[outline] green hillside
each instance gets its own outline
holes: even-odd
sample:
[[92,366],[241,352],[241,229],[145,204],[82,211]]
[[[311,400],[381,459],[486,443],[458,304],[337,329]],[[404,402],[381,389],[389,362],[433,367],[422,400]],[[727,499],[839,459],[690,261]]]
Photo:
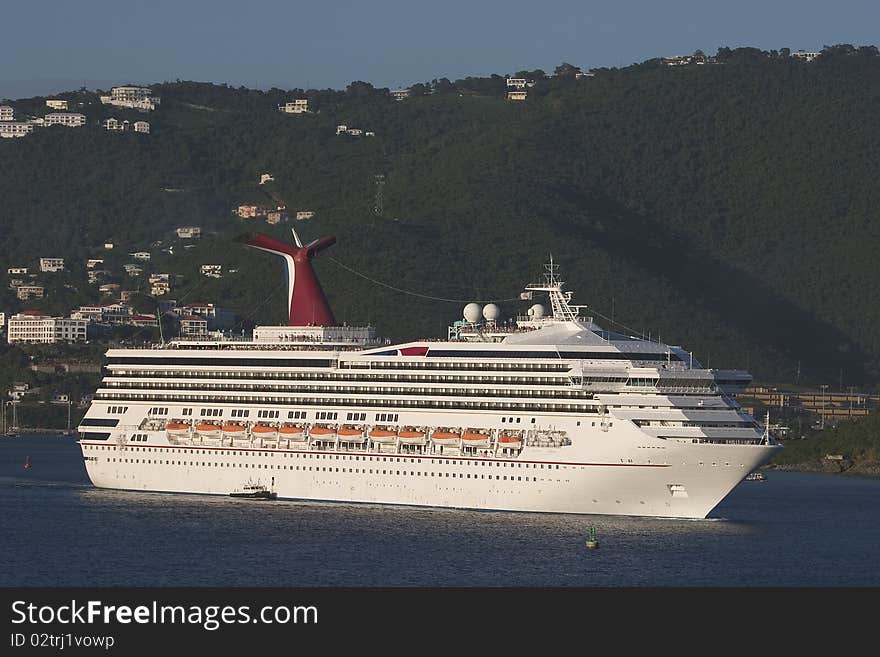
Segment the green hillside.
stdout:
[[[259,91],[191,82],[154,85],[162,105],[148,116],[153,134],[109,133],[96,126],[102,117],[145,118],[135,112],[112,111],[89,92],[62,94],[93,123],[79,130],[54,127],[0,142],[0,248],[4,266],[35,265],[39,255],[63,256],[76,264],[42,304],[51,308],[98,299],[79,262],[102,255],[105,240],[117,244],[110,259],[119,267],[129,251],[148,249],[154,255],[146,270],[179,274],[170,298],[217,303],[234,309],[249,322],[280,322],[285,312],[281,262],[233,243],[234,235],[255,229],[287,239],[289,226],[236,218],[232,213],[237,205],[282,199],[289,211],[315,210],[315,218],[296,224],[305,240],[332,233],[339,242],[325,254],[374,279],[429,296],[463,300],[510,299],[538,275],[551,252],[576,301],[628,327],[685,347],[709,367],[747,367],[763,382],[793,381],[800,363],[801,382],[875,386],[880,380],[880,201],[880,59],[873,48],[835,47],[811,64],[749,49],[721,50],[716,64],[668,67],[656,60],[583,78],[539,77],[525,102],[509,102],[501,75],[416,86],[416,95],[400,103],[364,82],[353,83],[344,91]],[[445,335],[445,326],[459,316],[462,304],[403,295],[354,275],[323,254],[315,264],[338,319],[351,323],[372,323],[393,340]],[[172,229],[192,223],[207,232],[194,248],[185,250]],[[198,276],[198,264],[217,262],[239,271],[216,281]],[[276,105],[306,95],[315,114],[283,115]],[[13,101],[17,112],[46,113],[41,98]],[[385,175],[382,215],[373,214],[376,174]],[[336,135],[337,123],[375,132],[375,137]],[[0,310],[23,307],[3,284]],[[521,305],[505,302],[501,308],[510,317]],[[150,244],[176,245],[171,255]],[[259,186],[264,171],[276,181]]]

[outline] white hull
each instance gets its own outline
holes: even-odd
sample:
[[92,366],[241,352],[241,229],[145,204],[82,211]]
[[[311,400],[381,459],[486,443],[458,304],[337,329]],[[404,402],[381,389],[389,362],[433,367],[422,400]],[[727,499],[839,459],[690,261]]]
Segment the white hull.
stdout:
[[[89,441],[86,434],[81,442],[88,475],[96,487],[148,491],[225,494],[251,481],[272,487],[278,498],[517,511],[703,518],[750,472],[768,460],[779,447],[762,445],[669,444],[666,440],[644,438],[622,429],[615,433],[603,432],[602,441],[590,440],[587,430],[566,449],[526,448],[515,458],[428,454],[381,453],[377,451],[328,451],[180,445],[170,445],[162,432],[147,432],[148,442],[134,445],[117,440]],[[661,455],[646,447],[664,450]]]
[[[497,326],[489,313],[481,326],[469,306],[465,322],[450,326],[449,341],[419,341],[397,345],[376,340],[371,329],[342,326],[257,327],[253,340],[176,341],[161,349],[110,349],[105,378],[79,428],[88,476],[97,487],[225,495],[251,482],[269,487],[281,498],[519,511],[703,518],[751,471],[768,461],[779,448],[728,395],[752,380],[741,370],[705,370],[682,348],[603,330],[572,307],[552,264],[545,268],[545,284],[526,289],[549,294],[554,315],[544,318],[538,311],[518,329]],[[247,425],[246,436],[232,438],[216,432],[173,437],[163,429],[170,425],[228,423]],[[288,439],[273,429],[286,426],[303,427],[303,433]],[[271,424],[273,432],[258,439],[254,428]],[[337,436],[339,429],[364,432],[351,437]],[[400,439],[398,433],[425,435]],[[477,433],[480,441],[462,440]]]

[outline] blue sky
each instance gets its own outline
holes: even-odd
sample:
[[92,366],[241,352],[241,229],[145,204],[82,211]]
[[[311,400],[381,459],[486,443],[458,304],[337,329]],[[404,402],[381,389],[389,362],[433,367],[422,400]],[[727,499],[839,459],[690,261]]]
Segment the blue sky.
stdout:
[[20,89],[47,87],[37,93],[131,81],[147,83],[178,79],[220,82],[255,87],[343,88],[353,80],[365,80],[377,86],[396,87],[440,77],[456,78],[539,68],[550,71],[564,61],[583,67],[624,66],[657,56],[690,53],[699,48],[712,55],[720,45],[811,50],[838,43],[879,46],[880,2],[864,0],[740,0],[736,2],[615,0],[602,2],[566,0],[521,1],[397,0],[310,2],[271,0],[44,0],[40,2],[0,0],[0,39],[7,64],[0,72],[0,97],[16,98]]

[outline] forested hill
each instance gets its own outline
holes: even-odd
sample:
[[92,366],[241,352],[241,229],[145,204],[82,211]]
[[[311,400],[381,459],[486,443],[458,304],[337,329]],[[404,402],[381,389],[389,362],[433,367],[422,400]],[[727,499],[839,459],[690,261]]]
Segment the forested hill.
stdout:
[[[809,63],[749,49],[720,52],[717,64],[668,66],[654,60],[622,69],[597,70],[594,77],[542,77],[540,71],[522,73],[537,81],[524,102],[506,100],[505,78],[497,76],[415,85],[413,97],[397,103],[385,90],[357,81],[343,91],[259,91],[191,82],[154,85],[162,105],[148,116],[153,134],[111,133],[97,127],[100,118],[145,118],[100,105],[95,94],[83,91],[60,95],[89,117],[90,126],[74,129],[55,127],[0,142],[0,249],[3,265],[34,264],[40,255],[65,256],[72,272],[46,304],[98,299],[85,281],[84,258],[101,256],[104,241],[116,242],[115,254],[146,249],[154,254],[148,270],[183,274],[169,297],[217,302],[258,323],[281,322],[285,312],[281,262],[231,241],[245,230],[260,230],[288,239],[288,225],[238,219],[231,212],[241,203],[270,204],[269,191],[291,210],[315,210],[315,218],[296,224],[305,240],[332,233],[339,242],[315,263],[338,319],[351,323],[371,322],[392,339],[445,335],[445,326],[460,316],[461,304],[408,296],[360,278],[335,263],[332,257],[373,279],[428,296],[479,300],[515,298],[552,253],[576,301],[630,328],[691,349],[705,365],[748,368],[764,382],[799,382],[875,386],[880,380],[880,63],[876,49],[836,47]],[[177,243],[173,228],[198,224],[208,233],[195,248],[163,256],[151,242]],[[197,264],[218,262],[239,271],[216,281],[198,277]],[[285,116],[276,106],[306,96],[314,113]],[[19,113],[45,113],[43,98],[11,102]],[[337,124],[374,132],[375,137],[336,135]],[[375,215],[376,174],[384,174],[381,215]],[[22,307],[7,289],[0,310]],[[275,181],[259,186],[260,174],[269,172]],[[507,317],[519,307],[503,303]]]

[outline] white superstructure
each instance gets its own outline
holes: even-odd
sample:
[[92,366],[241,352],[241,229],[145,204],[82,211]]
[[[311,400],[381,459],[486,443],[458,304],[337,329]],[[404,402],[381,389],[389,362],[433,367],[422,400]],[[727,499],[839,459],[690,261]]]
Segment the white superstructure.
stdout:
[[751,382],[746,372],[705,369],[682,348],[603,330],[574,306],[551,264],[542,284],[527,287],[530,294],[549,294],[550,313],[537,304],[514,325],[500,326],[497,307],[468,307],[465,319],[450,328],[449,340],[388,345],[377,340],[372,329],[359,327],[258,327],[253,340],[181,340],[153,349],[112,349],[107,352],[106,375],[79,429],[87,471],[95,486],[139,490],[226,494],[252,481],[267,486],[283,498],[527,511],[703,518],[740,482],[780,448],[729,395]]

